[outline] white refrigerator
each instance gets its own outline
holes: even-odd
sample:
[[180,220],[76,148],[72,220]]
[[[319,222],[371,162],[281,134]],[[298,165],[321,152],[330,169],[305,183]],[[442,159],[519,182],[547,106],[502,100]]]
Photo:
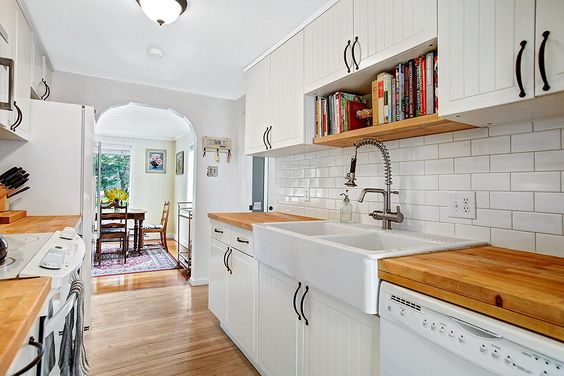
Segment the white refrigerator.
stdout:
[[28,184],[31,189],[10,200],[10,208],[26,210],[29,216],[68,215],[81,215],[81,221],[78,231],[82,237],[86,246],[86,255],[81,271],[85,284],[85,326],[90,326],[91,265],[93,244],[95,177],[93,171],[93,155],[95,116],[93,107],[36,100],[31,100],[29,142],[0,140],[0,172],[19,165],[29,172],[30,178]]

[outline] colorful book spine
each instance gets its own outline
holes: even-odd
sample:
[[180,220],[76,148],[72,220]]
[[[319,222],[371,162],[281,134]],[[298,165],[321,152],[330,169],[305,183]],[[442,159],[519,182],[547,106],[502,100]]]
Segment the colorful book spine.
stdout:
[[433,53],[431,52],[426,54],[425,59],[426,83],[426,114],[430,114],[434,113],[434,107],[435,109],[434,100],[434,70]]
[[438,98],[438,56],[435,52],[433,61],[433,65],[434,73],[433,71],[434,83],[434,108],[435,112],[438,112],[438,105],[439,107]]
[[415,117],[423,115],[423,95],[422,97],[423,91],[423,79],[421,57],[417,57],[415,60],[415,96],[416,100],[415,113]]
[[389,121],[391,122],[396,121],[397,107],[396,109],[397,103],[397,95],[396,84],[396,80],[395,76],[392,76],[391,83],[391,107],[390,105],[391,111],[391,116]]
[[384,85],[384,73],[382,73],[377,76],[378,96],[378,124],[383,124],[385,119],[384,106],[384,92],[385,94]]
[[408,94],[409,100],[408,117],[412,119],[415,115],[416,98],[415,97],[416,76],[415,71],[415,62],[413,59],[408,62]]
[[396,112],[396,120],[405,120],[405,99],[404,88],[405,84],[404,77],[404,64],[399,63],[396,67],[396,89],[397,93]]

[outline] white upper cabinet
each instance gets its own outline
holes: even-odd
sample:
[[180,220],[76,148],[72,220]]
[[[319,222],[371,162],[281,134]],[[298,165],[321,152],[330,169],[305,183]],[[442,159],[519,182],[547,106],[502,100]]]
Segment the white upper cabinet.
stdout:
[[32,32],[20,9],[17,7],[16,16],[16,28],[17,32],[16,37],[15,74],[15,83],[14,98],[22,114],[20,124],[16,129],[16,133],[26,137],[28,136],[30,123],[31,98],[32,64]]
[[268,147],[265,139],[267,130],[270,126],[270,65],[270,56],[266,57],[246,72],[246,113],[245,136],[245,150],[246,154],[251,154],[267,150]]
[[[564,90],[564,1],[560,0],[536,0],[536,45],[538,61],[537,65],[535,87],[535,95],[539,96],[546,95]],[[546,81],[542,76],[543,68]]]
[[534,80],[535,0],[439,0],[438,6],[439,74],[439,115],[445,116],[526,100],[534,97]]
[[437,0],[412,0],[408,1],[386,0],[354,0],[354,35],[352,51],[354,70],[359,70],[400,54],[437,37]]
[[352,71],[353,62],[351,52],[353,40],[353,0],[341,0],[304,28],[305,86],[305,93],[309,92],[338,79],[343,77]]
[[304,45],[303,32],[300,32],[276,50],[270,56],[270,118],[269,123],[272,128],[268,134],[268,140],[273,149],[277,149],[302,143],[304,142],[304,98],[303,93],[304,71],[303,59]]

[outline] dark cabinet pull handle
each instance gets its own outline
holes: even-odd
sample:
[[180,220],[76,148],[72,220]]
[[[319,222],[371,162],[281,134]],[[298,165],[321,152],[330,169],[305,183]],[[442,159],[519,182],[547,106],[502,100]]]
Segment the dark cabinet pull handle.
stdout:
[[269,139],[270,137],[270,133],[272,130],[272,126],[268,126],[270,127],[267,127],[266,137],[266,141],[268,145],[267,146],[267,150],[272,149],[272,146]]
[[43,85],[44,83],[45,89],[45,93],[42,95],[40,99],[42,100],[46,100],[50,95],[50,88],[45,79],[43,77],[42,80]]
[[517,82],[518,85],[520,90],[519,97],[523,98],[523,97],[527,96],[523,86],[521,70],[521,66],[522,56],[527,42],[528,41],[524,40],[520,42],[520,46],[521,46],[516,59],[515,70]]
[[217,228],[213,230],[215,231],[213,232],[222,234],[225,233],[221,230],[218,230]]
[[266,150],[268,150],[268,146],[266,142],[266,135],[268,131],[268,126],[267,126],[263,134],[262,140],[263,138],[263,143],[265,146]]
[[309,290],[309,288],[307,285],[305,288],[305,291],[302,297],[300,304],[300,308],[301,314],[304,319],[305,325],[308,326],[309,324],[308,320],[305,315],[303,305],[304,307],[304,304],[305,298]]
[[17,104],[15,100],[14,103],[13,101],[15,108],[16,106],[17,114],[17,118],[15,122],[10,126],[10,130],[13,131],[14,131],[18,128],[21,123],[23,119],[23,114],[20,108]]
[[236,240],[241,243],[247,244],[251,243],[248,240],[242,239],[239,237],[238,236]]
[[23,375],[34,367],[40,362],[42,358],[44,353],[44,349],[43,345],[35,340],[34,337],[30,337],[28,344],[38,349],[37,355],[30,363],[20,370],[12,375],[13,376],[19,376]]
[[347,73],[350,73],[351,71],[349,64],[348,66],[347,55],[347,50],[350,46],[352,41],[348,40],[347,45],[346,45],[343,53],[343,57],[345,65],[347,68]]
[[228,253],[230,249],[229,247],[228,247],[224,254],[223,259],[224,265],[229,272],[229,268],[227,264],[226,258]]
[[301,316],[299,312],[298,311],[296,304],[296,299],[299,291],[301,287],[301,282],[298,282],[298,286],[294,294],[293,299],[293,306],[294,310],[298,317],[298,320],[302,321],[301,320]]
[[541,43],[539,50],[539,55],[538,59],[539,63],[539,68],[540,74],[544,84],[542,88],[543,91],[547,91],[550,90],[550,86],[547,79],[546,75],[545,64],[545,48],[548,37],[550,33],[550,31],[546,31],[542,32],[543,40]]
[[358,35],[357,37],[356,35],[355,40],[351,48],[353,62],[356,68],[356,70],[359,70],[359,65],[357,61],[356,62],[355,51],[355,46],[357,45],[358,41]]
[[228,252],[229,252],[227,256],[226,263],[226,264],[229,274],[233,274],[232,270],[229,265],[229,261],[231,254],[232,256],[233,249],[229,249]]

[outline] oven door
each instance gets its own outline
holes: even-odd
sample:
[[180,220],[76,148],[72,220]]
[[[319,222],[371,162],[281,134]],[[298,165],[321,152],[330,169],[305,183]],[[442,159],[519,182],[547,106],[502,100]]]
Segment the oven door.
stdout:
[[424,375],[441,376],[494,376],[497,375],[465,359],[426,339],[422,336],[409,329],[382,318],[380,322],[381,344],[380,348],[381,354],[380,358],[381,362],[380,376],[420,376]]

